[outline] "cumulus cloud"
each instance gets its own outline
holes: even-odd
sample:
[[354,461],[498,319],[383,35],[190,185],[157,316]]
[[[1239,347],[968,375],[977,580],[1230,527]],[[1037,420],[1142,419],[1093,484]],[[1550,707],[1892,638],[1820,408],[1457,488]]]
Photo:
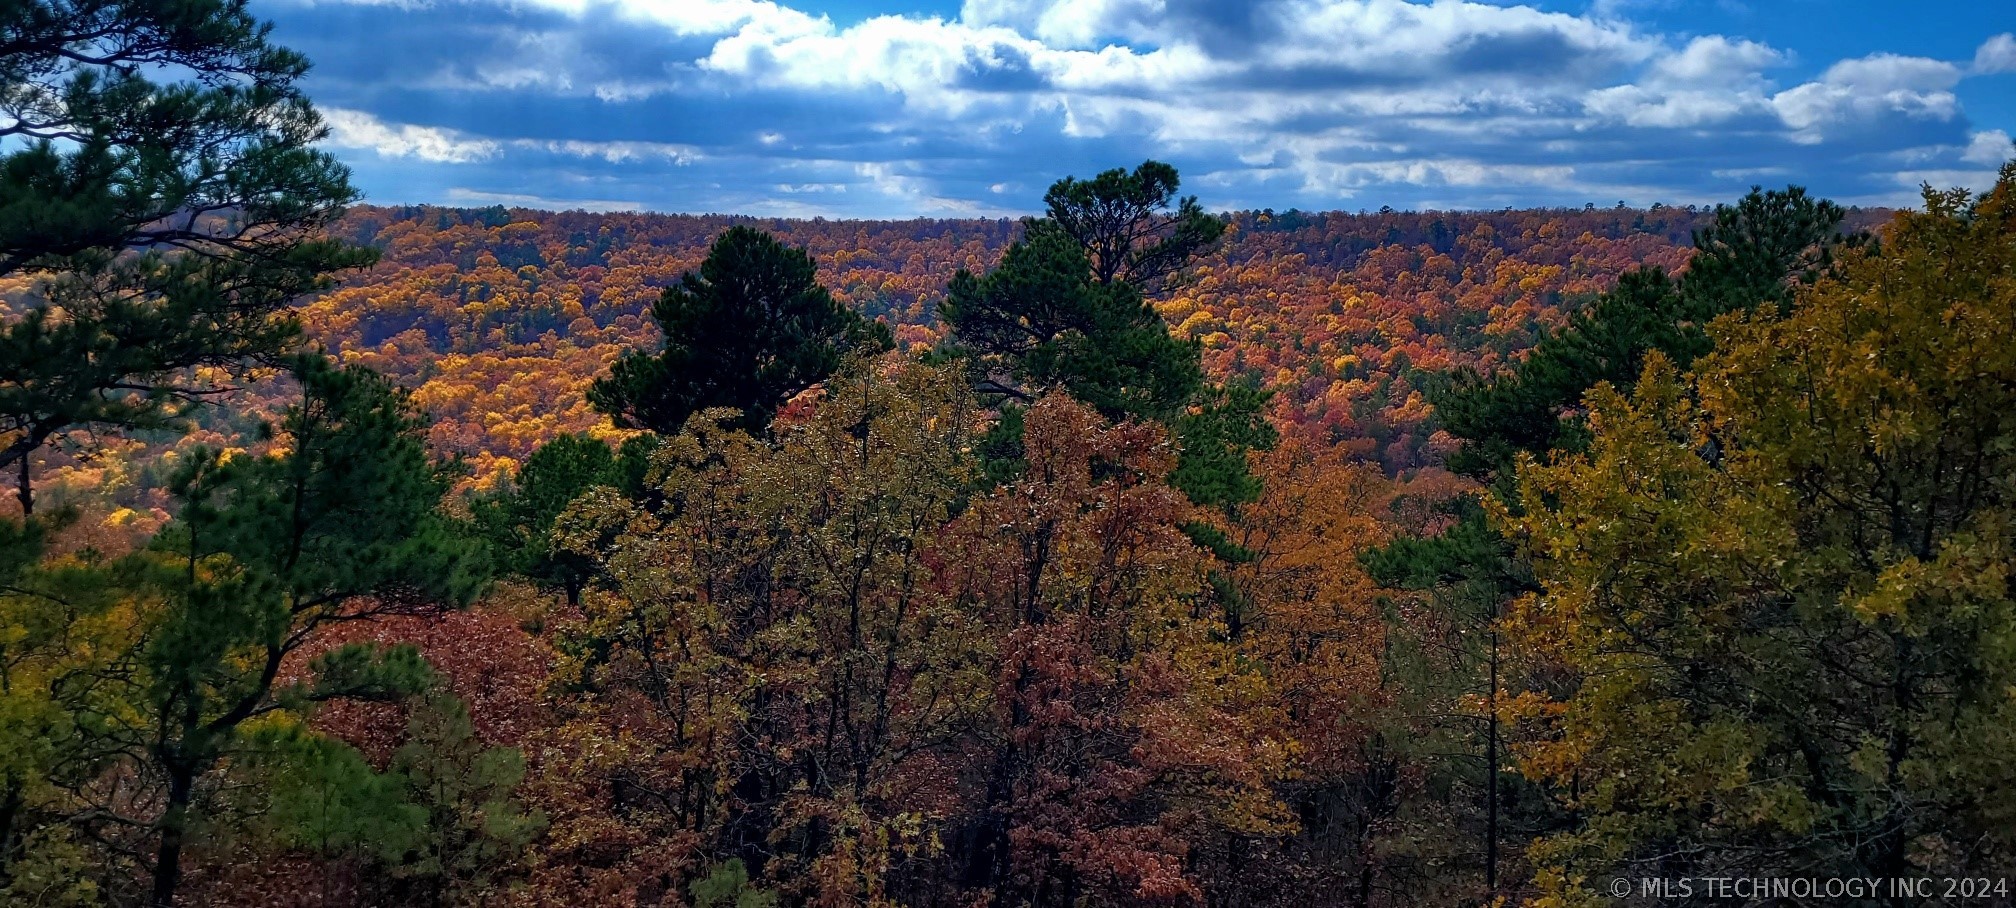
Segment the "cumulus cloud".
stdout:
[[454,130],[408,124],[389,124],[366,112],[341,108],[324,108],[322,113],[330,131],[328,142],[338,148],[369,150],[386,157],[409,157],[427,161],[458,164],[494,158],[500,151],[500,143],[487,139],[466,137]]
[[1953,123],[1959,116],[1958,100],[1951,90],[1961,79],[1960,68],[1944,61],[1882,53],[1834,63],[1816,80],[1774,95],[1771,103],[1793,132],[1794,141],[1814,145],[1834,134],[1892,130],[1904,135],[1920,133],[1916,123]]
[[1103,41],[1156,40],[1166,33],[1156,25],[1175,26],[1196,18],[1194,12],[1198,4],[1170,3],[1164,0],[1003,0],[965,0],[959,21],[978,26],[999,26],[1027,34],[1051,46],[1082,49],[1095,47]]
[[[1908,150],[1915,170],[1968,170],[1990,133],[1970,124],[1956,92],[1966,77],[2016,68],[2016,37],[1998,35],[1963,63],[1885,53],[1832,62],[1805,79],[1785,79],[1793,55],[1764,42],[1726,35],[1667,36],[1640,28],[1618,4],[1584,15],[1465,0],[967,0],[954,18],[884,15],[838,24],[810,0],[457,0],[348,12],[367,0],[316,0],[280,16],[283,41],[304,34],[312,58],[332,59],[312,42],[375,24],[389,46],[368,61],[341,54],[315,77],[341,147],[449,166],[494,180],[488,191],[515,194],[514,174],[566,187],[567,197],[639,199],[656,208],[843,215],[1003,213],[1029,208],[1050,179],[1158,157],[1175,162],[1212,205],[1572,204],[1584,199],[1682,202],[1720,199],[1747,186],[1740,174],[1827,171],[1856,192],[1888,191]],[[400,192],[425,181],[400,172]]]
[[2000,130],[1988,130],[1973,133],[1961,158],[1964,162],[1996,167],[2016,157],[2016,144],[2007,132]]
[[1717,36],[1696,37],[1675,52],[1658,54],[1634,82],[1594,89],[1585,96],[1586,110],[1600,119],[1640,128],[1679,129],[1729,125],[1774,113],[1769,95],[1773,85],[1766,72],[1787,62],[1785,53],[1760,43]]
[[1974,72],[1980,74],[2016,72],[2016,34],[2003,33],[1986,40],[1977,50],[1971,67]]
[[1949,89],[1960,81],[1961,73],[1959,67],[1944,61],[1885,53],[1880,53],[1860,58],[1840,61],[1829,67],[1822,76],[1822,82],[1872,93],[1899,91],[1929,92]]
[[1788,62],[1785,53],[1761,43],[1715,35],[1693,38],[1679,52],[1661,55],[1648,67],[1647,81],[1661,84],[1699,86],[1746,86],[1762,81],[1764,71]]

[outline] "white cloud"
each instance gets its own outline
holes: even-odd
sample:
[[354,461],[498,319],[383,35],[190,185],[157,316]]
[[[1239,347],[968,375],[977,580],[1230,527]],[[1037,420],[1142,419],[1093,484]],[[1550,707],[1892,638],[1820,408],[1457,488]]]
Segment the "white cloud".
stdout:
[[1753,181],[1761,179],[1778,179],[1790,176],[1791,171],[1784,167],[1759,167],[1753,168],[1718,169],[1711,171],[1711,175],[1719,179],[1742,181]]
[[780,32],[801,31],[815,26],[821,19],[768,0],[517,0],[527,4],[563,12],[577,18],[611,15],[639,23],[661,26],[679,35],[725,35],[754,24]]
[[719,41],[699,65],[717,72],[800,88],[880,88],[888,91],[927,94],[948,84],[973,65],[999,62],[1002,51],[995,42],[1011,41],[1025,50],[1041,50],[1041,46],[1006,31],[992,33],[937,21],[883,15],[841,31],[822,21],[818,27],[786,33],[753,24]]
[[510,142],[511,147],[582,158],[597,158],[609,163],[636,163],[652,161],[662,161],[682,166],[690,164],[702,156],[699,150],[689,145],[667,143],[628,141],[540,140],[523,139]]
[[620,103],[645,99],[676,90],[676,85],[662,81],[633,81],[620,79],[597,82],[593,87],[592,93],[597,99],[607,103]]
[[1715,35],[1694,38],[1677,52],[1664,52],[1653,59],[1636,82],[1591,90],[1584,98],[1585,108],[1597,117],[1637,127],[1672,129],[1708,127],[1750,116],[1768,115],[1773,111],[1769,95],[1774,85],[1764,71],[1787,63],[1787,55],[1765,44]]
[[1586,109],[1598,116],[1617,120],[1631,126],[1659,128],[1691,128],[1722,123],[1743,115],[1770,109],[1768,100],[1756,92],[1722,92],[1695,90],[1663,90],[1633,85],[1626,85],[1592,91],[1585,98]]
[[1354,163],[1319,169],[1320,185],[1352,189],[1382,184],[1403,183],[1426,186],[1478,187],[1497,185],[1542,185],[1572,180],[1575,176],[1573,167],[1564,165],[1546,166],[1493,164],[1475,160],[1445,160],[1441,161],[1391,161]]
[[[754,20],[786,20],[817,21],[813,17],[770,0],[460,0],[464,5],[522,6],[558,12],[579,19],[593,17],[614,17],[665,28],[682,35],[719,35],[731,33]],[[280,0],[309,8],[318,4],[383,7],[405,10],[426,9],[449,4],[443,0]]]
[[[1344,59],[1357,61],[1359,68],[1401,67],[1403,72],[1423,69],[1460,74],[1468,66],[1499,76],[1529,68],[1540,74],[1587,72],[1591,65],[1614,65],[1644,61],[1658,52],[1657,42],[1636,35],[1628,27],[1560,13],[1543,12],[1526,6],[1499,6],[1468,2],[1411,3],[1400,0],[1363,0],[1357,3],[1334,0],[1298,0],[1280,5],[1280,18],[1291,27],[1288,58],[1309,62]],[[1541,67],[1540,55],[1559,55]]]
[[322,2],[334,5],[343,5],[376,7],[388,7],[400,10],[408,11],[430,7],[435,0],[291,0],[296,4],[312,8]]
[[1770,102],[1799,143],[1818,144],[1834,131],[1879,128],[1898,119],[1949,122],[1959,118],[1960,103],[1951,90],[1963,76],[1958,67],[1943,61],[1883,53],[1834,63],[1816,80],[1773,95]]
[[1972,72],[1979,74],[1987,74],[2009,72],[2016,72],[2016,34],[2004,33],[1992,37],[1986,41],[1977,49],[1972,65]]
[[946,197],[936,193],[932,181],[904,172],[901,165],[894,163],[862,163],[855,166],[856,175],[870,188],[876,192],[909,206],[914,210],[926,210],[940,212],[941,216],[964,217],[1003,216],[1013,212],[975,200]]
[[500,144],[488,139],[468,137],[454,130],[436,127],[386,123],[366,112],[341,108],[324,108],[321,112],[330,129],[329,143],[340,148],[365,149],[387,157],[412,157],[427,161],[457,164],[488,160],[499,155]]
[[[1239,158],[1299,172],[1306,184],[1354,185],[1362,178],[1422,185],[1468,185],[1473,174],[1537,185],[1574,179],[1572,165],[1517,168],[1470,160],[1434,160],[1434,139],[1446,135],[1474,141],[1498,124],[1573,134],[1610,122],[1638,128],[1700,129],[1738,122],[1781,123],[1782,141],[1813,145],[1839,129],[1863,127],[1896,116],[1942,122],[1957,118],[1960,68],[1942,61],[1884,53],[1835,63],[1817,81],[1780,92],[1766,72],[1789,63],[1788,54],[1759,42],[1717,35],[1695,37],[1677,49],[1619,20],[1468,2],[1409,3],[1402,0],[1269,0],[1212,6],[1202,0],[967,0],[957,21],[880,17],[841,30],[828,23],[787,37],[750,26],[719,42],[702,64],[722,73],[802,89],[881,90],[900,96],[910,111],[978,118],[1019,131],[1027,120],[1055,116],[1062,136],[1081,139],[1140,134],[1171,150],[1248,136]],[[1264,37],[1264,53],[1224,54],[1209,50],[1212,29]],[[963,84],[1001,73],[1025,80],[1014,99]],[[1351,125],[1417,117],[1409,136]],[[1376,161],[1397,153],[1412,161]],[[1555,140],[1566,155],[1574,143]]]
[[1890,113],[1918,120],[1951,121],[1959,114],[1958,99],[1949,92],[1926,93],[1899,91],[1875,95],[1860,93],[1851,88],[1820,82],[1802,84],[1773,96],[1770,103],[1787,125],[1793,128],[1795,140],[1805,144],[1816,144],[1825,140],[1830,131],[1843,127],[1867,129],[1879,123]]
[[2016,145],[2009,134],[2002,130],[1987,130],[1971,134],[1969,142],[1961,158],[1965,162],[1996,167],[2016,157]]
[[1839,61],[1828,68],[1820,78],[1825,83],[1870,92],[1910,91],[1926,92],[1950,89],[1960,81],[1962,73],[1959,67],[1944,61],[1885,53],[1878,53],[1864,57]]
[[[1246,6],[1251,28],[1271,28],[1265,53],[1216,58],[1201,47],[1177,9],[1186,0],[970,0],[958,22],[883,15],[840,30],[825,21],[786,33],[754,21],[717,43],[702,64],[715,71],[800,87],[881,89],[926,97],[955,93],[965,76],[1013,75],[1052,91],[1180,91],[1202,83],[1245,80],[1249,90],[1264,91],[1269,77],[1286,87],[1299,68],[1345,83],[1414,83],[1485,76],[1493,80],[1574,78],[1575,73],[1633,65],[1659,53],[1658,44],[1621,27],[1562,14],[1468,2],[1423,4],[1391,0],[1261,0]],[[1158,45],[1150,51],[1112,43],[1094,50],[1082,46],[1111,31]]]
[[1928,185],[1935,190],[1958,188],[1978,193],[1987,192],[1995,183],[1999,175],[1995,169],[1938,168],[1922,170],[1901,170],[1891,175],[1899,191],[1888,199],[1865,200],[1861,199],[1843,200],[1848,204],[1873,204],[1897,207],[1901,203],[1915,207],[1919,201],[1922,188]]
[[[1880,174],[1977,164],[1992,132],[1971,131],[1954,89],[1967,74],[2016,69],[2016,37],[2001,35],[1983,44],[1970,65],[1886,53],[1835,62],[1803,85],[1775,82],[1791,55],[1762,42],[1727,35],[1663,36],[1629,22],[1621,3],[1584,15],[1472,0],[966,0],[957,18],[884,15],[845,25],[792,7],[796,0],[438,0],[435,7],[537,9],[536,30],[494,29],[492,52],[444,52],[441,77],[419,88],[514,97],[494,140],[430,126],[385,124],[357,110],[331,110],[338,143],[387,155],[455,163],[547,155],[581,159],[566,172],[586,176],[594,164],[624,165],[626,174],[675,172],[698,190],[750,187],[791,207],[821,201],[917,212],[962,213],[1026,199],[1069,159],[1121,164],[1152,156],[1179,161],[1192,182],[1239,198],[1263,185],[1326,198],[1437,187],[1476,191],[1477,199],[1587,197],[1675,201],[1689,187],[1756,174],[1870,166],[1871,155],[1918,148],[1925,158]],[[605,139],[521,119],[525,96],[611,127]],[[1819,151],[1852,142],[1858,165]],[[592,183],[582,194],[635,192]]]
[[1143,38],[1141,26],[1153,13],[1166,11],[1163,0],[966,0],[961,10],[959,21],[973,25],[1006,27],[1034,37],[1050,45],[1066,48],[1090,48],[1103,38]]
[[1680,52],[1659,58],[1648,69],[1650,80],[1665,84],[1718,86],[1742,86],[1761,80],[1761,70],[1787,63],[1786,54],[1763,44],[1746,40],[1734,40],[1718,35],[1693,38]]

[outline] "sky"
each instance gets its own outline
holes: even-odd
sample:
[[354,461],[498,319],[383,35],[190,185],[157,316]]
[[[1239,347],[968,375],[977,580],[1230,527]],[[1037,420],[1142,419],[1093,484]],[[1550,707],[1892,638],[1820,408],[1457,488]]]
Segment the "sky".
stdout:
[[332,128],[326,147],[351,166],[368,202],[845,218],[1009,216],[1035,212],[1050,182],[1156,159],[1172,163],[1208,209],[1338,210],[1709,204],[1736,199],[1751,186],[1798,184],[1845,204],[1912,205],[1922,183],[1985,189],[2016,147],[2016,6],[2004,0],[1545,0],[1529,3],[1382,0],[252,0],[278,40],[316,62],[304,85]]

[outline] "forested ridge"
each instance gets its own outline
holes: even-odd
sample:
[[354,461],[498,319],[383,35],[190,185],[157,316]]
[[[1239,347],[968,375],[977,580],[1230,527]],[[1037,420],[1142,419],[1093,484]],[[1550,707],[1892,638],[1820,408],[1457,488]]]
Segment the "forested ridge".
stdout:
[[[585,387],[621,350],[650,343],[658,334],[646,311],[665,285],[699,264],[712,237],[733,223],[752,223],[813,254],[823,285],[863,315],[890,323],[904,350],[927,350],[944,337],[935,309],[954,271],[992,266],[1021,227],[1003,219],[861,222],[363,205],[352,207],[331,233],[381,252],[380,261],[298,309],[309,335],[346,361],[368,365],[412,389],[432,420],[430,442],[438,452],[468,458],[475,480],[486,483],[520,464],[540,444],[565,431],[614,435],[586,403]],[[1693,230],[1709,217],[1706,208],[1617,209],[1496,212],[1227,213],[1228,240],[1197,263],[1193,285],[1155,303],[1177,336],[1202,342],[1205,368],[1221,378],[1239,374],[1278,390],[1269,413],[1278,425],[1396,472],[1437,463],[1452,439],[1438,440],[1419,378],[1460,365],[1489,369],[1516,356],[1631,266],[1683,267]],[[108,475],[85,467],[76,486],[98,488]],[[1854,211],[1850,223],[1873,226],[1886,213]],[[221,436],[191,435],[197,441],[228,444],[233,430],[220,425]]]
[[[1398,470],[1421,465],[1428,437],[1409,372],[1469,364],[1489,367],[1531,344],[1535,332],[1636,264],[1680,266],[1701,210],[1639,210],[1328,214],[1242,212],[1226,215],[1231,239],[1198,264],[1194,284],[1156,304],[1178,336],[1203,341],[1207,366],[1217,375],[1245,374],[1282,389],[1276,419]],[[454,370],[469,370],[471,385],[492,386],[500,360],[522,355],[596,364],[570,370],[577,388],[616,349],[650,341],[654,327],[644,312],[665,283],[699,264],[712,237],[732,223],[751,223],[812,254],[824,285],[863,315],[889,321],[905,349],[928,349],[944,336],[935,308],[956,269],[986,270],[1021,228],[1011,221],[820,222],[714,217],[366,207],[353,209],[341,227],[347,239],[386,250],[379,267],[309,308],[311,332],[409,383],[440,382],[439,417],[469,406]],[[451,418],[446,423],[472,437],[440,439],[449,449],[475,457],[521,458],[554,431],[587,431],[598,420],[578,411],[547,428],[506,423],[497,430]],[[564,386],[547,386],[547,394],[579,399]],[[529,376],[523,380],[566,381],[558,376]]]
[[[1929,188],[1912,211],[1849,211],[1793,185],[1702,208],[1340,213],[1206,212],[1166,162],[1058,177],[1037,215],[1021,220],[864,222],[361,205],[297,81],[306,67],[233,0],[75,0],[0,12],[0,102],[21,141],[0,155],[0,464],[13,491],[0,522],[0,900],[19,905],[414,906],[1360,906],[1689,904],[1689,896],[1640,880],[1966,878],[1970,903],[2009,905],[2016,841],[2016,161],[1987,193]],[[1911,906],[1939,900],[1890,887],[1832,903]]]

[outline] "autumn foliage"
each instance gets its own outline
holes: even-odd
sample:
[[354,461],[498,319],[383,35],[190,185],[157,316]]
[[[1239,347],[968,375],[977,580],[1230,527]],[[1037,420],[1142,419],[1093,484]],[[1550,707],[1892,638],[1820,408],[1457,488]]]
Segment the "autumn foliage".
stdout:
[[[301,310],[310,334],[347,359],[378,369],[410,386],[436,419],[432,437],[439,450],[469,456],[477,477],[495,477],[559,432],[612,432],[587,403],[585,389],[622,351],[649,344],[656,329],[646,311],[681,273],[696,269],[714,237],[734,222],[758,226],[813,255],[821,283],[845,304],[894,328],[899,349],[921,352],[943,338],[935,309],[956,269],[988,270],[1021,228],[1010,221],[804,222],[681,216],[367,207],[353,210],[339,229],[346,238],[382,248],[382,262]],[[1436,449],[1420,375],[1461,365],[1489,368],[1511,360],[1578,298],[1606,288],[1629,266],[1685,264],[1689,231],[1704,222],[1705,212],[1672,208],[1656,210],[1231,215],[1228,242],[1196,265],[1194,280],[1157,304],[1176,337],[1202,342],[1206,369],[1216,377],[1249,376],[1278,389],[1274,417],[1312,440],[1397,470],[1433,462]]]
[[[1989,265],[1939,277],[1916,263],[1989,242],[1939,221],[1968,201],[1946,198],[1947,213],[1891,228],[1918,245],[1857,252],[1798,296],[1790,317],[1771,306],[1715,323],[1715,353],[1684,375],[1657,358],[1632,397],[1605,390],[1546,418],[1590,429],[1591,448],[1525,464],[1490,491],[1439,468],[1465,441],[1440,430],[1429,395],[1451,370],[1515,374],[1526,351],[1638,266],[1686,270],[1694,210],[1225,215],[1225,236],[1149,301],[1209,391],[1131,414],[1032,381],[1011,411],[969,370],[939,309],[959,270],[992,273],[1025,227],[1005,222],[864,223],[423,208],[352,210],[336,235],[383,250],[380,263],[298,308],[304,328],[336,360],[409,386],[395,430],[432,496],[453,486],[432,518],[454,552],[483,545],[499,581],[467,612],[394,587],[346,596],[285,643],[254,722],[200,768],[183,895],[204,904],[1234,906],[1520,902],[1580,903],[1584,861],[1622,867],[1680,843],[1745,853],[1767,815],[1766,840],[1861,873],[1928,867],[1928,829],[1856,852],[1825,851],[1836,829],[1902,797],[1934,810],[1929,760],[1984,785],[2006,771],[1986,743],[1933,727],[1991,728],[2003,709],[1977,678],[1961,705],[1931,709],[1970,665],[2006,675],[1993,647],[1929,648],[1930,635],[1974,635],[2007,597],[1968,572],[1999,565],[1993,509],[1961,521],[1957,467],[1928,468],[1936,543],[1853,568],[1853,526],[1875,519],[1821,505],[1890,457],[1988,456],[1937,421],[1876,432],[1856,413],[1955,406],[1981,377],[1924,368],[1925,351],[1871,373],[1814,337],[1859,331],[1871,351],[1904,351],[1942,317],[1995,376],[1993,307],[1874,321],[1854,287],[1883,286],[1900,304],[2001,288]],[[594,411],[587,390],[629,352],[665,349],[653,306],[731,224],[805,248],[834,300],[889,329],[898,349],[812,350],[812,368],[757,400],[775,413],[702,407],[640,434]],[[301,386],[275,372],[251,373],[235,408],[201,413],[184,436],[136,434],[38,456],[45,499],[78,515],[40,540],[36,584],[82,583],[110,557],[145,559],[191,520],[189,473],[290,455],[256,425]],[[1782,694],[1871,739],[1911,721],[1887,765],[1845,740],[1801,743],[1799,715],[1740,712],[1745,669],[1790,658],[1824,680],[1828,661],[1891,659],[1910,676],[1876,715],[1803,687]],[[1368,558],[1485,528],[1484,552],[1530,574],[1530,594],[1479,615],[1453,609],[1462,572],[1432,565],[1422,587],[1381,586]],[[1227,447],[1242,463],[1237,494],[1186,493],[1182,456],[1212,395],[1263,401],[1269,430]],[[1836,462],[1816,438],[1765,441],[1810,415],[1786,382],[1815,368],[1840,380],[1828,430],[1872,439],[1868,463]],[[11,598],[39,649],[19,651],[24,678],[117,666],[64,660],[52,613]],[[24,841],[19,875],[85,872],[92,846],[53,824]],[[1802,784],[1741,785],[1742,775],[1812,750],[1823,764]],[[1801,535],[1844,547],[1796,578],[1776,578]],[[1697,723],[1699,747],[1674,753],[1641,748],[1656,723]],[[1799,586],[1852,598],[1852,610],[1799,624]],[[1654,659],[1619,648],[1617,634],[1653,620],[1672,648]],[[21,727],[54,728],[66,701],[17,697]],[[1994,805],[1952,813],[1997,848]],[[129,628],[82,626],[113,651],[145,642]],[[109,888],[145,866],[128,856],[91,872]],[[102,616],[142,613],[103,578]],[[117,787],[121,773],[98,769],[66,784]],[[348,678],[345,697],[292,695]],[[1682,610],[1698,594],[1727,608]]]

